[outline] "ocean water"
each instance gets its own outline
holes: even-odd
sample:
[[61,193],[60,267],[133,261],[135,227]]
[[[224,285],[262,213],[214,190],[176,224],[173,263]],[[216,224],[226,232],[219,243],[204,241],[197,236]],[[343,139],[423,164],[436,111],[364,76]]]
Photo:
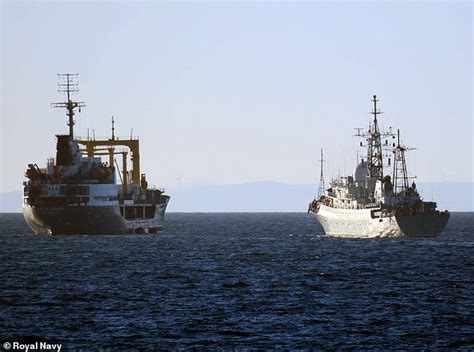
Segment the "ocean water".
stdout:
[[0,344],[13,341],[61,343],[63,349],[95,349],[124,350],[255,348],[295,349],[472,350],[474,346],[474,213],[454,213],[445,231],[436,239],[342,239],[325,237],[315,219],[307,214],[270,213],[266,214],[197,214],[169,213],[166,220],[166,229],[158,234],[115,236],[37,236],[30,231],[20,214],[0,214]]

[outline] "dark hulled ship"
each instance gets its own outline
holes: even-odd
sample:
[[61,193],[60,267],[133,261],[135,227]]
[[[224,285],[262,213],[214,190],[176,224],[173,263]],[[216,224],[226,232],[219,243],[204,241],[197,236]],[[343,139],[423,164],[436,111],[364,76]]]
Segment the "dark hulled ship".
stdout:
[[[71,95],[78,91],[78,85],[74,81],[78,74],[60,74],[59,90],[67,96],[66,102],[54,103],[54,107],[66,108],[68,118],[69,134],[57,135],[56,157],[48,160],[45,168],[41,168],[36,164],[29,164],[24,176],[29,180],[24,182],[23,193],[23,211],[27,224],[38,234],[105,234],[150,233],[159,231],[163,227],[164,215],[170,197],[161,189],[148,186],[146,175],[140,172],[139,138],[115,138],[114,122],[112,118],[112,134],[110,139],[80,138],[74,136],[74,120],[75,110],[83,108],[85,103],[71,100]],[[117,162],[116,156],[122,157],[121,170]],[[129,156],[132,162],[132,169],[128,171],[128,162]],[[102,156],[108,160],[103,162]]]

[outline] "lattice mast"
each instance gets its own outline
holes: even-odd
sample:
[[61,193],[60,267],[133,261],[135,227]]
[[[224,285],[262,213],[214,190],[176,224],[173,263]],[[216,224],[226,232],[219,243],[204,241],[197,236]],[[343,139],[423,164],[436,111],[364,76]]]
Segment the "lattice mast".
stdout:
[[72,140],[74,136],[74,129],[73,127],[75,123],[74,118],[75,113],[74,109],[78,108],[81,113],[81,108],[85,106],[84,102],[80,101],[72,101],[71,98],[72,95],[78,93],[79,89],[79,84],[77,81],[78,74],[64,73],[66,74],[57,74],[58,78],[58,93],[67,95],[67,101],[65,102],[52,103],[52,107],[59,108],[66,108],[68,117],[69,135]]
[[321,147],[320,171],[320,178],[318,190],[318,199],[323,195],[324,195],[325,190],[324,173],[324,169],[323,164],[325,160],[323,158],[323,150]]
[[394,190],[395,194],[404,193],[408,188],[408,177],[406,165],[405,152],[408,149],[400,144],[400,132],[398,129],[397,134],[398,139],[397,144],[394,150],[393,182]]
[[377,115],[383,113],[377,110],[377,102],[376,95],[373,95],[373,109],[372,113],[374,117],[373,124],[369,128],[369,132],[367,136],[367,177],[369,182],[374,179],[383,179],[383,155],[382,148],[381,135],[378,124]]

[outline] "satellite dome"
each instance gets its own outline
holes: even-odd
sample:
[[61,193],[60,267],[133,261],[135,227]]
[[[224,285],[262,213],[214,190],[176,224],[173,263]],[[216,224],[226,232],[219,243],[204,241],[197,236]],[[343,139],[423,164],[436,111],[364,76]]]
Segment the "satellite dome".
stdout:
[[357,183],[365,182],[367,174],[367,163],[366,161],[362,161],[362,162],[358,164],[356,168],[354,169],[353,174],[354,182],[359,182]]

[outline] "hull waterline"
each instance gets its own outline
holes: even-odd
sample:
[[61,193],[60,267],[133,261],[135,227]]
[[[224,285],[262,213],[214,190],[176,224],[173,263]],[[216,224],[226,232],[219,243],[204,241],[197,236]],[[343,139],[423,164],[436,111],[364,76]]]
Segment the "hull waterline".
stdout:
[[449,213],[445,212],[441,212],[436,214],[431,214],[407,216],[400,215],[372,218],[370,209],[336,209],[323,205],[316,211],[310,211],[317,219],[328,236],[341,237],[366,238],[387,237],[434,237],[439,235],[445,227],[449,219]]
[[26,205],[23,209],[23,214],[27,223],[33,231],[37,234],[68,235],[82,234],[93,235],[138,233],[154,233],[159,231],[163,228],[164,219],[167,203],[156,205],[155,217],[148,219],[133,219],[127,220],[121,214],[118,206],[84,206],[78,207],[74,206],[68,207],[42,207]]

